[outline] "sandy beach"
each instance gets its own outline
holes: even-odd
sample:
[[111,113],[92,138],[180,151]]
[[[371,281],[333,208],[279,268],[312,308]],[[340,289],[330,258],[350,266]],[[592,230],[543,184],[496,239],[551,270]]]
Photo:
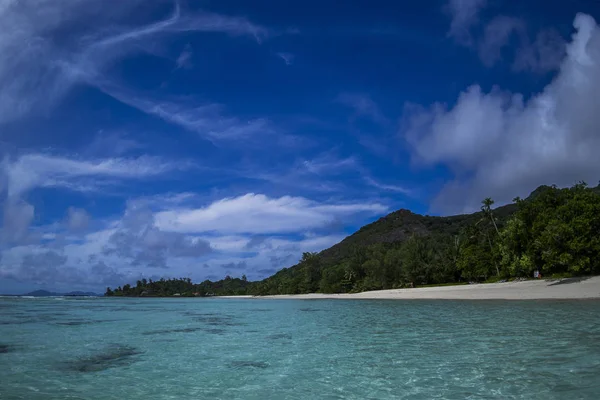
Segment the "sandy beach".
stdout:
[[575,278],[550,281],[545,280],[512,282],[488,284],[477,284],[457,286],[450,286],[372,291],[350,294],[312,294],[264,296],[256,298],[273,299],[442,299],[465,300],[531,300],[554,299],[600,299],[600,276],[589,278]]

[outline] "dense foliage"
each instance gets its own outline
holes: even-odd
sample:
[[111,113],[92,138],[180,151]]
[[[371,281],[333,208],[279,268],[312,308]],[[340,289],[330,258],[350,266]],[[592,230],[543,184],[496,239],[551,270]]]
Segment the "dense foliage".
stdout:
[[479,213],[447,217],[420,216],[405,210],[397,211],[361,229],[338,244],[320,253],[305,253],[297,265],[282,270],[263,281],[250,283],[244,280],[230,278],[217,282],[206,281],[196,286],[186,279],[145,283],[141,280],[134,289],[127,286],[106,294],[129,295],[140,295],[149,290],[151,295],[236,294],[294,294],[314,292],[337,293],[408,287],[420,285],[508,279],[518,277],[532,277],[535,269],[544,276],[594,274],[600,274],[600,186],[589,190],[584,182],[570,188],[540,187],[525,200],[516,199],[514,204],[492,209],[493,201],[489,198],[484,200]]
[[193,284],[189,278],[171,279],[161,279],[156,281],[143,279],[137,281],[136,286],[132,286],[128,284],[115,289],[107,288],[105,295],[110,296],[151,297],[180,296],[190,297],[195,296],[232,295],[242,295],[246,294],[250,284],[244,275],[241,279],[228,276],[224,279],[216,282],[212,282],[208,280],[198,284]]

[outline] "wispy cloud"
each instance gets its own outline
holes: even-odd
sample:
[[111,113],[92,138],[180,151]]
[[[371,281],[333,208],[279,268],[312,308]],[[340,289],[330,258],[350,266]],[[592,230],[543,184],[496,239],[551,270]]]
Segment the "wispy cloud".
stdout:
[[[259,42],[269,36],[269,30],[242,17],[228,16],[208,12],[182,13],[178,3],[174,2],[172,14],[165,19],[142,26],[132,27],[118,24],[123,18],[135,12],[136,7],[148,7],[147,1],[133,0],[107,10],[101,0],[58,2],[47,0],[24,0],[17,3],[6,4],[0,8],[0,23],[3,27],[3,32],[0,36],[0,51],[3,55],[0,65],[0,123],[20,118],[32,109],[50,107],[74,85],[82,82],[93,85],[106,80],[105,70],[117,61],[136,53],[147,51],[164,37],[182,32],[218,32],[234,36],[250,36]],[[72,29],[72,37],[82,38],[78,40],[58,40],[66,29]]]
[[[76,190],[86,190],[99,184],[103,178],[133,179],[143,179],[158,176],[165,173],[190,168],[191,164],[184,162],[177,163],[166,162],[159,158],[144,156],[136,158],[114,158],[94,160],[83,160],[40,154],[25,154],[13,161],[5,159],[2,165],[2,172],[6,176],[8,197],[17,198],[23,193],[35,187],[61,187]],[[91,178],[82,182],[79,178]]]
[[282,59],[287,66],[289,66],[293,64],[295,58],[294,54],[284,52],[281,52],[277,53],[277,56]]
[[472,38],[470,30],[472,26],[478,23],[479,19],[479,13],[487,4],[487,0],[449,0],[445,8],[445,10],[451,15],[451,24],[447,35],[464,44],[471,44]]
[[355,112],[356,116],[362,116],[367,117],[379,124],[384,125],[388,123],[388,121],[381,111],[378,105],[367,95],[355,93],[342,93],[337,97],[336,101],[348,107],[352,108]]
[[103,91],[122,102],[147,114],[152,115],[190,131],[197,133],[206,139],[215,142],[223,140],[230,140],[251,139],[255,137],[273,133],[273,129],[267,119],[242,120],[238,118],[224,115],[223,106],[218,104],[205,104],[200,106],[141,98],[126,92],[112,85],[100,85]]
[[192,67],[193,65],[191,60],[193,53],[190,44],[186,45],[183,51],[181,52],[176,61],[176,65],[177,69],[188,69]]
[[301,163],[302,168],[307,172],[319,175],[335,175],[348,170],[358,170],[361,168],[356,158],[352,156],[344,158],[339,158],[334,156],[330,153],[325,153],[315,158],[303,160]]
[[365,180],[369,185],[381,190],[394,192],[401,193],[407,195],[411,195],[415,192],[408,188],[402,186],[382,183],[379,182],[370,177],[365,177]]

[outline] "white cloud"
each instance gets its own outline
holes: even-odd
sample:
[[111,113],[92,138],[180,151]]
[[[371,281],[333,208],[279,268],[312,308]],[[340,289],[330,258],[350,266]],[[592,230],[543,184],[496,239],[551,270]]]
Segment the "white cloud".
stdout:
[[303,160],[301,163],[301,168],[307,172],[319,175],[335,175],[347,170],[360,170],[361,168],[355,157],[338,158],[329,153],[324,153],[317,157],[309,160]]
[[30,204],[24,201],[16,199],[9,199],[5,201],[3,209],[3,223],[0,232],[0,242],[11,243],[20,243],[29,239],[29,227],[34,218],[34,207]]
[[183,69],[181,68],[188,69],[192,67],[191,57],[192,59],[192,49],[190,45],[186,45],[183,51],[181,52],[176,61],[176,65],[178,69]]
[[91,143],[84,148],[82,154],[90,158],[94,158],[100,156],[119,156],[130,152],[144,148],[146,146],[141,143],[120,132],[107,132],[100,130],[94,137]]
[[384,184],[377,181],[369,177],[365,177],[365,181],[370,185],[376,188],[381,190],[394,192],[401,193],[407,195],[411,195],[414,191],[403,186],[388,184]]
[[216,231],[222,233],[274,233],[297,232],[321,227],[334,222],[336,218],[361,213],[367,213],[373,215],[380,214],[386,211],[387,207],[381,204],[362,204],[358,203],[346,204],[330,204],[314,202],[305,198],[286,196],[278,198],[270,198],[264,195],[250,193],[239,197],[222,199],[202,208],[165,211],[156,214],[156,224],[159,228],[167,231],[184,232],[207,232]]
[[[156,176],[179,169],[189,168],[189,164],[183,163],[170,163],[154,157],[144,156],[136,158],[113,158],[94,160],[80,160],[41,154],[27,154],[21,156],[13,162],[5,159],[2,170],[6,176],[8,196],[14,198],[35,187],[62,187],[74,190],[87,190],[96,186],[101,183],[100,179],[108,178],[129,179],[142,179]],[[81,182],[79,178],[94,178]]]
[[73,207],[69,207],[68,211],[67,220],[67,225],[69,229],[74,232],[81,231],[87,229],[89,224],[90,218],[89,214],[85,210]]
[[170,258],[199,258],[212,252],[213,250],[208,242],[200,238],[187,236],[178,232],[168,232],[156,226],[155,217],[150,210],[143,207],[139,207],[135,204],[130,204],[124,216],[111,234],[103,249],[105,255],[116,255],[123,262],[127,262],[134,266],[139,265],[155,268],[168,268]]
[[354,93],[342,93],[336,98],[337,102],[353,109],[357,116],[364,116],[369,118],[379,124],[384,125],[388,122],[376,103],[367,95]]
[[537,73],[544,73],[556,70],[560,65],[565,55],[566,42],[555,29],[545,29],[538,33],[534,42],[530,42],[528,37],[525,38],[521,46],[517,51],[513,67],[516,71],[527,70]]
[[[228,273],[239,277],[243,272],[251,279],[263,278],[284,267],[296,264],[304,251],[320,251],[342,240],[345,235],[332,233],[300,235],[293,226],[286,228],[293,233],[282,232],[257,236],[253,234],[228,233],[228,225],[200,235],[169,231],[158,223],[158,214],[151,212],[145,199],[140,202],[136,201],[130,202],[124,215],[111,221],[106,221],[103,229],[75,238],[63,237],[63,243],[55,237],[47,236],[43,244],[30,243],[5,249],[1,254],[3,258],[0,264],[0,278],[16,282],[27,282],[42,285],[49,289],[62,288],[69,290],[80,289],[101,291],[106,285],[114,286],[134,282],[142,277],[169,276],[173,277],[188,276],[195,281],[201,281],[208,278],[221,279]],[[349,216],[366,208],[369,212],[374,207],[351,205],[324,204],[303,200],[299,203],[316,210],[305,214],[309,216],[319,216],[327,221],[330,214],[338,216]],[[318,229],[321,225],[315,222],[312,226]],[[228,217],[235,218],[240,215],[233,213]],[[255,223],[261,216],[254,216]],[[262,220],[263,225],[271,222]],[[265,213],[271,219],[273,214]],[[225,216],[218,221],[224,222]]]
[[278,55],[277,56],[282,59],[287,66],[289,66],[293,64],[295,57],[294,55],[290,53],[280,52],[276,54]]
[[[543,29],[538,32],[535,40],[531,41],[525,20],[513,16],[499,15],[484,23],[480,22],[479,13],[488,4],[487,0],[449,0],[446,8],[452,16],[451,26],[448,35],[461,45],[476,49],[483,64],[488,67],[492,67],[504,58],[505,49],[514,43],[515,49],[509,52],[513,55],[512,68],[515,72],[526,71],[541,74],[556,70],[564,56],[566,42],[555,29]],[[480,28],[484,28],[480,36]]]
[[517,33],[524,37],[526,36],[525,24],[521,19],[507,16],[497,16],[490,21],[485,27],[483,36],[478,45],[478,50],[481,61],[488,67],[492,66],[502,59],[502,51],[508,44],[513,33]]
[[597,95],[600,91],[600,31],[592,17],[578,13],[574,23],[577,32],[573,37],[557,76],[542,92],[527,99],[521,94],[504,92],[497,89],[485,94],[476,84],[461,94],[454,106],[449,109],[441,104],[435,104],[428,110],[413,111],[405,135],[412,149],[415,162],[427,165],[445,165],[455,172],[455,179],[447,184],[432,205],[433,210],[445,213],[470,211],[476,208],[482,198],[490,196],[500,203],[506,203],[516,195],[525,196],[538,185],[547,184],[570,185],[581,179],[596,183],[600,169],[600,158],[597,153],[600,143],[600,113],[600,101]]
[[[0,25],[3,29],[0,38],[0,123],[20,118],[33,109],[42,109],[53,106],[74,84],[81,83],[96,85],[108,78],[103,74],[114,62],[135,53],[151,51],[165,36],[185,32],[218,32],[235,36],[249,35],[259,42],[270,34],[268,30],[251,22],[244,18],[221,15],[207,12],[183,13],[175,1],[172,14],[164,20],[133,28],[123,22],[125,18],[136,13],[138,7],[148,8],[148,3],[138,0],[122,2],[107,9],[103,0],[76,0],[66,1],[40,0],[23,0],[16,2],[3,2],[0,8]],[[65,38],[64,31],[69,31],[70,35]]]
[[[223,252],[221,258],[216,258],[206,261],[205,265],[207,269],[202,272],[205,276],[209,274],[220,280],[227,273],[238,276],[244,273],[251,279],[262,279],[285,267],[289,267],[297,263],[301,257],[303,252],[317,252],[329,247],[341,241],[345,236],[337,234],[330,235],[318,235],[295,240],[283,237],[264,237],[255,245],[248,247],[247,245],[252,239],[242,236],[229,236],[208,238],[212,247]],[[242,262],[244,268],[240,271],[235,266],[239,267]],[[242,257],[236,255],[236,253],[247,253]],[[247,255],[249,251],[253,255]]]
[[155,116],[170,123],[180,126],[185,129],[194,132],[211,141],[250,139],[255,139],[274,132],[267,119],[258,119],[244,120],[234,117],[228,117],[224,115],[223,106],[216,104],[207,104],[199,106],[165,101],[156,101],[145,98],[141,98],[121,90],[111,85],[102,85],[102,90],[116,99],[147,114]]
[[519,44],[514,53],[513,71],[528,71],[540,74],[556,70],[560,65],[564,57],[566,42],[555,29],[543,29],[538,32],[535,41],[531,41],[524,21],[518,18],[505,16],[497,16],[485,26],[483,38],[479,41],[478,48],[480,58],[485,66],[492,67],[502,59],[502,52],[516,34]]
[[465,44],[470,44],[472,40],[470,30],[472,26],[477,24],[479,20],[479,11],[486,6],[488,0],[449,0],[446,8],[452,19],[448,35],[452,37],[459,42]]

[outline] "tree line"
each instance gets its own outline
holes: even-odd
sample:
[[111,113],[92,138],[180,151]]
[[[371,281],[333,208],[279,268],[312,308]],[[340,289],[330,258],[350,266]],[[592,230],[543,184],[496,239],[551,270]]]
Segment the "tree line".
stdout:
[[164,297],[171,296],[194,297],[202,297],[220,295],[243,295],[247,294],[250,284],[244,275],[240,278],[235,278],[227,276],[222,280],[214,282],[209,280],[196,284],[192,283],[190,278],[159,279],[161,280],[144,279],[138,280],[135,286],[128,284],[115,288],[114,290],[109,287],[106,289],[105,296],[140,297]]

